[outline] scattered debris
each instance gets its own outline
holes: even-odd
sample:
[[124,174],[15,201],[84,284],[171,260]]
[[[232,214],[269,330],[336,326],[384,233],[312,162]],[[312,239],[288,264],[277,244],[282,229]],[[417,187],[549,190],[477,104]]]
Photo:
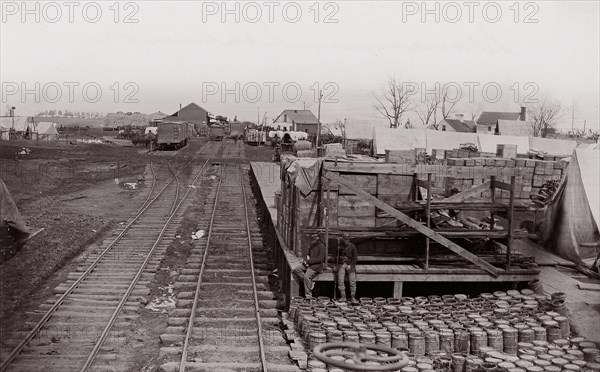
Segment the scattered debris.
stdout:
[[150,303],[145,306],[144,308],[152,311],[165,313],[169,309],[175,308],[176,300],[173,289],[173,285],[171,283],[166,287],[159,287],[159,289],[164,290],[168,292],[152,300]]
[[123,184],[126,188],[134,190],[137,188],[137,183],[133,182],[129,182],[131,183],[125,183]]
[[28,148],[27,148],[24,147],[17,151],[18,156],[19,155],[26,155],[30,154],[31,150]]
[[197,240],[203,237],[205,232],[203,231],[205,230],[198,230],[198,231],[191,235],[191,237],[193,240]]

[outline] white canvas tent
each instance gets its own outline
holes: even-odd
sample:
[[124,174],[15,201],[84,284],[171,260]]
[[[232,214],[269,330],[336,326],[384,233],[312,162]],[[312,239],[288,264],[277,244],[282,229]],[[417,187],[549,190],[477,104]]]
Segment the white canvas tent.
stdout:
[[28,128],[31,132],[31,125],[30,118],[25,116],[16,116],[14,117],[0,117],[0,138],[3,140],[9,140],[9,132],[21,133],[26,132]]
[[521,136],[497,135],[486,135],[482,134],[478,136],[479,144],[479,148],[481,152],[496,153],[497,151],[497,145],[502,144],[512,144],[517,146],[517,154],[527,154],[530,148],[529,145],[529,138]]
[[375,120],[369,120],[351,119],[349,118],[345,120],[345,138],[351,140],[358,140],[365,139],[369,140],[373,139],[373,134],[374,128],[382,129],[389,128],[389,124],[383,121]]
[[59,140],[59,134],[56,128],[54,123],[50,122],[40,122],[35,124],[34,125],[34,130],[35,138],[41,140]]
[[550,155],[559,156],[567,156],[573,152],[577,146],[577,142],[572,140],[566,140],[546,138],[536,137],[529,137],[529,144],[531,149],[540,150]]
[[426,148],[428,153],[431,154],[433,149],[451,150],[460,148],[461,144],[471,143],[478,147],[478,137],[476,133],[454,132],[431,130],[426,130]]
[[408,129],[386,128],[374,128],[373,133],[373,147],[375,155],[385,155],[385,150],[409,150],[417,148],[426,148],[426,134],[424,129]]
[[580,247],[580,243],[595,243],[600,241],[599,227],[600,223],[600,150],[584,150],[578,149],[573,152],[566,175],[557,191],[549,204],[544,217],[542,236],[545,247],[562,257],[577,263],[581,263],[583,259],[594,257],[597,252]]

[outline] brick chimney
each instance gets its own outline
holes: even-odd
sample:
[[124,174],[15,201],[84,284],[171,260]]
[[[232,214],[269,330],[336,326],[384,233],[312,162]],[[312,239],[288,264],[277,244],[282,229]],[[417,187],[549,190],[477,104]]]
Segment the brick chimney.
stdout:
[[520,116],[520,120],[522,121],[526,121],[526,107],[522,106],[521,109]]

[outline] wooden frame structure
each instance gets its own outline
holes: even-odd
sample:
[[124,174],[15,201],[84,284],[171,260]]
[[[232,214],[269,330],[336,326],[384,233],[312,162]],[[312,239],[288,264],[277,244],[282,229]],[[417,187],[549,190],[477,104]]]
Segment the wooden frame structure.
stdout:
[[[514,202],[515,177],[508,176],[510,183],[498,181],[494,175],[481,184],[447,198],[436,200],[432,198],[432,179],[437,173],[398,172],[398,164],[349,163],[325,161],[321,167],[319,188],[302,195],[292,183],[286,183],[284,171],[281,172],[281,197],[276,198],[277,217],[270,236],[275,245],[273,256],[279,270],[282,287],[288,298],[298,293],[297,284],[291,279],[291,270],[300,263],[308,245],[307,235],[316,231],[323,231],[332,243],[345,232],[349,232],[354,239],[375,246],[374,250],[361,251],[360,244],[357,271],[360,282],[394,282],[394,296],[401,296],[403,282],[451,282],[520,282],[537,278],[539,271],[536,267],[528,266],[527,258],[513,253],[513,240],[528,236],[527,230],[513,230],[514,211],[528,209]],[[493,222],[496,215],[507,218],[509,228],[505,230],[438,228],[432,227],[431,212],[440,209],[452,209],[464,211],[486,211]],[[451,239],[479,238],[503,241],[506,246],[506,254],[502,255],[469,252]],[[416,256],[408,257],[397,252],[398,242],[412,241],[408,238],[424,239],[424,253],[418,250],[420,263],[414,264]],[[317,276],[316,281],[334,282],[333,272],[329,269]],[[464,267],[443,266],[446,262],[467,263]],[[484,200],[479,196],[490,191],[490,200]]]

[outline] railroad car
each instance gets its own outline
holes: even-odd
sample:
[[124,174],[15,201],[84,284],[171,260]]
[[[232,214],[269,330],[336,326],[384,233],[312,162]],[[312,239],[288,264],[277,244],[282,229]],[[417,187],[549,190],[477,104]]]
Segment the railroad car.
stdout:
[[212,142],[212,140],[217,141],[221,141],[224,137],[226,133],[226,127],[223,125],[213,124],[213,125],[209,127],[209,138]]
[[229,124],[230,129],[229,132],[229,136],[236,138],[242,138],[244,133],[245,125],[244,123],[238,122],[233,122]]
[[190,137],[193,126],[186,122],[164,122],[158,124],[157,135],[157,149],[161,150],[169,148],[173,148],[178,149],[187,145],[187,143]]

